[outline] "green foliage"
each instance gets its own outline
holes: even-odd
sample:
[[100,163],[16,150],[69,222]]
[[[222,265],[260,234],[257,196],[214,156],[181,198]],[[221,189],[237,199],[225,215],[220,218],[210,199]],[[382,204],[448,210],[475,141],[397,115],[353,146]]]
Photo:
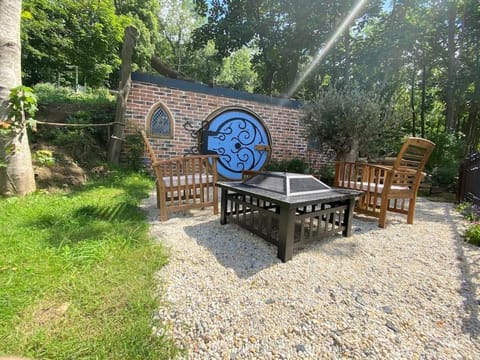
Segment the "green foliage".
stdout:
[[222,59],[220,57],[213,41],[209,41],[203,48],[189,52],[189,63],[185,65],[185,72],[193,78],[205,83],[211,83],[222,70]]
[[161,246],[152,242],[148,235],[148,226],[144,214],[138,207],[140,200],[147,195],[153,185],[151,180],[137,174],[118,173],[113,176],[92,182],[75,192],[48,194],[37,193],[21,198],[0,198],[0,225],[2,229],[0,234],[0,324],[1,354],[14,354],[39,359],[172,359],[180,353],[166,336],[152,336],[152,327],[162,327],[151,315],[158,306],[158,299],[155,295],[155,274],[168,260]]
[[293,159],[276,161],[272,159],[266,167],[266,170],[272,171],[276,171],[300,173],[309,173],[310,167],[308,163],[301,159]]
[[128,149],[126,163],[127,161],[127,168],[133,171],[139,171],[143,169],[144,165],[142,157],[144,153],[144,145],[143,141],[140,136],[136,135],[131,135],[126,137],[125,144]]
[[[82,84],[86,83],[90,86],[111,85],[116,86],[116,82],[108,84],[114,80],[114,72],[118,70],[120,63],[119,55],[125,28],[136,21],[141,21],[139,16],[128,14],[116,13],[114,2],[107,0],[95,1],[85,0],[67,1],[25,0],[23,4],[22,31],[21,35],[22,47],[23,81],[27,84],[34,84],[47,81],[63,84],[74,84],[78,68],[78,81]],[[138,6],[136,10],[136,15],[145,9]],[[147,61],[142,58],[143,64]],[[144,25],[143,29],[150,27]]]
[[465,233],[465,237],[468,242],[478,246],[480,246],[480,223],[476,222],[467,229]]
[[33,88],[38,99],[38,104],[61,103],[73,104],[92,105],[114,105],[116,98],[108,89],[103,87],[101,88],[89,89],[85,92],[74,92],[71,87],[67,87],[57,86],[51,83],[40,83],[33,86]]
[[457,205],[456,210],[462,214],[465,218],[467,220],[471,222],[476,222],[480,221],[480,208],[479,208],[472,203],[467,201],[461,203]]
[[[130,23],[128,24],[134,26],[138,31],[139,35],[137,39],[132,66],[134,70],[139,70],[144,72],[150,69],[150,60],[153,54],[160,49],[159,45],[162,41],[161,33],[158,21],[158,15],[160,12],[159,0],[123,0],[121,1],[114,1],[115,10],[117,14],[127,18]],[[163,51],[159,51],[158,54],[163,54]]]
[[34,162],[41,166],[51,166],[55,164],[55,159],[52,152],[48,150],[38,150],[34,152],[32,157],[33,157]]
[[334,182],[335,174],[335,169],[334,165],[328,164],[324,164],[326,165],[322,165],[322,166],[319,173],[321,181],[328,185],[333,186]]
[[[255,70],[260,79],[261,85],[259,91],[269,94],[284,94],[291,86],[310,61],[318,55],[319,51],[333,33],[338,29],[339,23],[343,20],[354,5],[355,1],[327,1],[311,0],[275,2],[264,0],[254,2],[245,0],[230,2],[213,2],[197,0],[196,5],[200,13],[208,16],[208,22],[195,31],[194,42],[197,47],[201,47],[213,39],[221,57],[226,57],[245,46],[255,45],[259,50],[253,60]],[[346,52],[341,41],[329,50],[320,72],[327,71],[336,82],[345,77],[345,61],[338,61]],[[380,1],[370,1],[362,14],[363,18],[355,27],[360,28],[372,14],[378,14]],[[317,90],[319,78],[314,74],[313,90]],[[350,48],[350,56],[354,56]]]
[[430,138],[436,145],[436,146],[430,158],[426,168],[432,173],[432,181],[434,185],[440,186],[452,191],[455,190],[457,181],[460,161],[463,157],[464,145],[464,138],[457,135],[449,133],[433,134]]
[[[101,88],[82,93],[76,93],[70,88],[56,87],[52,84],[39,84],[35,86],[35,91],[38,95],[40,107],[48,105],[71,111],[65,122],[72,124],[103,124],[113,121],[113,115],[115,99],[106,88]],[[83,166],[90,166],[99,161],[103,161],[104,149],[107,139],[108,128],[103,126],[63,127],[44,125],[39,125],[38,131],[30,134],[31,142],[44,142],[61,147],[64,152],[76,162]]]
[[259,86],[256,73],[253,71],[251,62],[253,51],[247,47],[243,47],[230,55],[229,57],[223,60],[223,65],[220,74],[216,78],[216,82],[221,85],[233,88],[238,90],[242,90],[252,92]]
[[35,124],[34,115],[38,109],[37,104],[37,99],[32,89],[25,86],[19,86],[10,90],[9,100],[7,108],[8,112],[6,121],[0,121],[0,135],[8,135],[11,131],[18,132],[22,131],[25,127],[34,128]]
[[307,137],[318,141],[336,151],[337,157],[341,158],[352,150],[358,142],[358,149],[363,155],[373,156],[386,151],[382,146],[388,142],[388,131],[395,129],[394,124],[382,118],[382,105],[376,95],[356,89],[348,90],[339,90],[332,86],[319,94],[314,102],[305,105],[303,121]]

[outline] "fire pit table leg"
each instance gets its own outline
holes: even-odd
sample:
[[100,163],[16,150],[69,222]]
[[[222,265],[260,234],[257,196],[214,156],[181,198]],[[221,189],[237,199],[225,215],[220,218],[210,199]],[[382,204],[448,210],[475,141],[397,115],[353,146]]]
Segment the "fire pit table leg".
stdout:
[[220,223],[221,225],[225,225],[227,222],[227,194],[228,190],[223,188],[221,190],[221,201]]
[[284,263],[292,258],[293,254],[294,240],[295,218],[295,208],[290,208],[286,206],[280,206],[280,216],[279,237],[278,250],[277,257],[280,258]]
[[345,212],[344,226],[346,227],[344,229],[342,233],[344,237],[348,237],[351,235],[351,231],[353,219],[353,213],[355,202],[355,198],[353,197],[345,202],[347,202],[347,208]]

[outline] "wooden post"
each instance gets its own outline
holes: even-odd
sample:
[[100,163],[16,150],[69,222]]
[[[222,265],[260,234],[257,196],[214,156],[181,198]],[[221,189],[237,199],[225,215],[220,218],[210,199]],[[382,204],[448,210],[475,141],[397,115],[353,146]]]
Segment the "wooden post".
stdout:
[[138,32],[136,28],[132,26],[128,26],[125,31],[121,55],[122,63],[120,73],[120,80],[119,91],[117,95],[116,105],[115,122],[112,134],[109,140],[108,161],[115,164],[118,164],[121,150],[125,134],[125,114],[127,101],[131,85],[131,66],[133,53],[136,43]]

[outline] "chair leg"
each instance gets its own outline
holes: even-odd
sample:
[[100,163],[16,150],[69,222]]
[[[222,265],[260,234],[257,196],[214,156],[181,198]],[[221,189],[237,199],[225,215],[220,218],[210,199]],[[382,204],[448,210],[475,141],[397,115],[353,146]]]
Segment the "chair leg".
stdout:
[[157,204],[157,208],[160,208],[160,195],[161,191],[160,186],[157,180],[156,182],[156,190]]
[[216,216],[218,213],[218,188],[215,186],[213,186],[213,212]]
[[380,211],[379,216],[378,226],[382,228],[385,228],[386,226],[386,219],[388,204],[388,198],[382,198],[381,203]]
[[166,193],[164,192],[160,192],[159,199],[160,205],[159,203],[160,213],[160,221],[166,221],[168,218],[167,208],[166,197]]
[[409,224],[413,224],[415,213],[416,197],[409,199],[409,205],[407,217],[407,223]]

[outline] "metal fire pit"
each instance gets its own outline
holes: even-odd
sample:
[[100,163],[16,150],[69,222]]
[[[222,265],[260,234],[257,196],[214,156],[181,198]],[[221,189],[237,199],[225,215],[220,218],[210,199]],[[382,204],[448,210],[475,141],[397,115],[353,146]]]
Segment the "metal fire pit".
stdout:
[[306,242],[340,232],[345,236],[349,236],[351,232],[351,222],[355,198],[362,195],[361,191],[331,188],[317,179],[310,175],[275,172],[263,172],[249,178],[242,182],[218,182],[217,186],[221,187],[221,225],[229,222],[238,224],[277,246],[278,250],[277,256],[285,262],[292,258],[294,248],[304,245]]

